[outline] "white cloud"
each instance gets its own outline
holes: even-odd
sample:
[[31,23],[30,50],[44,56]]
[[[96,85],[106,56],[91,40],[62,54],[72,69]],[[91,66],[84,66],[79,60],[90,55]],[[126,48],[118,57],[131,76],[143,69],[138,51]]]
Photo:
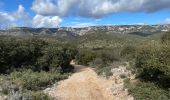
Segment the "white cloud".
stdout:
[[166,24],[170,24],[170,18],[167,18],[165,21]]
[[56,16],[48,16],[36,15],[33,19],[32,23],[33,27],[38,27],[36,28],[43,27],[47,27],[54,28],[59,26],[59,25],[62,21],[62,19],[60,17]]
[[35,11],[36,11],[36,13],[43,15],[51,15],[55,14],[58,9],[56,5],[51,1],[53,0],[35,0],[33,3],[32,9]]
[[148,23],[144,22],[146,23],[142,22],[138,22],[140,23],[136,23],[128,24],[129,25],[148,25]]
[[32,10],[36,12],[37,14],[45,16],[49,16],[55,15],[60,16],[77,15],[83,17],[88,17],[99,18],[106,15],[119,12],[153,12],[164,9],[170,8],[169,3],[170,5],[170,0],[36,0],[33,2],[32,9]]
[[21,5],[20,6],[19,4],[18,9],[17,11],[13,12],[12,16],[17,19],[19,19],[24,18],[24,19],[28,18],[28,14],[25,12],[25,8]]
[[15,21],[15,18],[9,14],[4,12],[0,12],[0,22],[2,23],[8,21]]
[[98,24],[94,23],[76,23],[70,27],[78,28],[90,26],[96,26]]
[[15,18],[9,14],[5,12],[0,12],[0,29],[7,28],[5,27],[15,26],[14,20],[15,22]]
[[17,26],[16,20],[17,21],[21,19],[28,19],[28,17],[26,13],[25,12],[25,8],[21,5],[19,5],[18,8],[18,10],[11,13],[4,12],[0,12],[0,23],[1,27],[0,25],[1,29],[2,27],[6,27]]
[[[38,15],[38,14],[36,15],[32,18],[30,18],[28,13],[25,12],[25,8],[21,5],[19,5],[17,10],[12,12],[0,12],[0,28],[5,27],[21,26],[25,26],[40,27],[58,27],[59,25],[62,21],[62,19],[60,17],[56,16],[46,16]],[[18,23],[18,21],[20,22],[22,23]]]

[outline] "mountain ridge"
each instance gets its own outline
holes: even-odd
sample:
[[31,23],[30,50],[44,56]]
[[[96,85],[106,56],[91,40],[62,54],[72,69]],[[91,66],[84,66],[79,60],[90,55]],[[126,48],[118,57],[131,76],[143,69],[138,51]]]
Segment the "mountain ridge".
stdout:
[[134,34],[143,36],[156,33],[166,32],[170,30],[170,24],[166,24],[162,25],[122,25],[104,26],[91,26],[79,28],[68,27],[50,28],[40,28],[22,27],[14,27],[4,30],[0,30],[0,35],[18,36],[49,36],[66,37],[74,37],[84,35],[90,33],[96,32],[97,31],[101,31],[114,33],[125,34]]

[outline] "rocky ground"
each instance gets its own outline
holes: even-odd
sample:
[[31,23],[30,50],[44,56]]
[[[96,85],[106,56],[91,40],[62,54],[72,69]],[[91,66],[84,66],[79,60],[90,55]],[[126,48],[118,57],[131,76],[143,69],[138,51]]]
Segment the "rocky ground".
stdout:
[[5,96],[1,96],[1,93],[0,96],[0,100],[6,100],[7,97]]
[[75,68],[75,73],[67,79],[62,81],[50,88],[45,89],[44,92],[48,94],[56,100],[133,100],[133,98],[130,94],[129,96],[127,89],[124,88],[123,78],[121,78],[121,76],[125,76],[131,79],[135,78],[134,77],[131,73],[130,71],[126,70],[126,67],[121,66],[117,68],[112,69],[113,75],[108,79],[103,78],[98,76],[94,70],[92,68],[79,65],[76,65]]

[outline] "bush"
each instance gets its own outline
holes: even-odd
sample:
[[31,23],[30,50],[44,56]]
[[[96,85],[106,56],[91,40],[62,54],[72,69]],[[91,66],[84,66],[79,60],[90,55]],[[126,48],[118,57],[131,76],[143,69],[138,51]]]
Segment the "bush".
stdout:
[[106,77],[108,77],[114,74],[111,72],[111,67],[105,67],[107,66],[103,67],[105,66],[97,68],[97,74],[102,75]]
[[42,92],[32,92],[30,96],[32,100],[54,100],[46,94]]
[[63,72],[67,72],[72,71],[73,67],[71,66],[70,65],[71,60],[74,59],[74,54],[75,56],[74,50],[66,48],[53,46],[49,46],[49,47],[44,49],[43,52],[43,56],[39,58],[37,63],[40,68],[41,69],[46,71],[53,70],[51,71],[59,70],[59,71],[61,70]]
[[85,50],[80,50],[76,56],[76,60],[78,64],[86,65],[93,64],[92,66],[95,65],[102,65],[100,64],[105,65],[109,64],[107,63],[112,63],[114,61],[118,61],[119,59],[118,55],[115,54],[117,53],[113,52],[115,51],[111,49],[111,50],[106,49],[100,50],[94,50],[89,49]]
[[168,100],[170,99],[170,95],[169,92],[157,86],[153,83],[138,82],[136,83],[135,84],[130,82],[131,81],[126,80],[125,84],[126,88],[128,88],[130,94],[132,94],[135,100]]
[[12,82],[13,81],[7,80],[3,75],[3,79],[1,75],[0,88],[0,94],[8,95],[10,91],[10,89],[13,89],[11,88],[16,89],[18,90],[18,86]]
[[[10,84],[7,84],[9,85],[8,88],[7,93],[5,95],[6,95],[8,100],[15,100],[13,99],[18,100],[51,100],[53,99],[46,94],[42,92],[38,91],[33,91],[23,90],[17,86],[13,84],[14,85]],[[1,94],[3,95],[5,94]]]
[[119,60],[119,56],[114,53],[116,52],[112,49],[95,50],[93,50],[89,49],[87,50],[80,50],[76,57],[76,62],[77,60],[78,64],[86,65],[90,65],[90,66],[95,68],[96,72],[100,75],[106,76],[107,77],[111,76],[113,73],[111,71],[111,67],[108,66],[114,62],[114,61],[118,61]]
[[128,45],[130,46],[125,46],[121,51],[120,55],[123,59],[124,58],[128,60],[131,60],[135,58],[136,54],[136,47],[134,46]]
[[135,65],[139,74],[140,77],[145,80],[149,81],[153,81],[161,85],[166,87],[170,87],[170,55],[170,47],[166,45],[161,46],[157,44],[155,45],[152,44],[150,45],[141,46],[138,52],[136,59]]
[[40,57],[42,55],[41,51],[46,44],[43,40],[37,39],[30,39],[24,40],[26,39],[20,39],[22,40],[15,38],[4,38],[0,40],[0,72],[3,73],[7,73],[15,69],[20,69],[24,67],[22,66],[26,66],[35,65],[36,62],[38,57]]
[[17,84],[25,89],[30,90],[40,90],[47,87],[47,86],[51,85],[55,82],[60,80],[65,79],[68,77],[68,74],[61,75],[63,74],[52,72],[54,73],[46,72],[42,72],[44,71],[38,72],[34,72],[30,70],[25,70],[27,71],[17,72],[13,72],[9,75],[11,76],[8,76],[8,79],[12,80],[15,84]]
[[89,63],[93,61],[96,57],[96,55],[93,51],[89,50],[80,50],[76,56],[76,62],[79,64],[85,65],[89,65]]
[[164,33],[161,38],[162,43],[169,43],[170,41],[170,31],[165,33]]
[[74,67],[70,66],[70,61],[75,58],[76,49],[70,46],[62,46],[66,44],[59,45],[58,43],[49,43],[41,39],[37,38],[32,38],[24,39],[5,37],[7,38],[2,38],[0,41],[0,73],[9,73],[15,70],[26,69],[31,69],[34,71],[41,71],[41,70],[45,71],[56,70],[61,69],[62,72],[68,72],[72,70],[73,68]]
[[96,52],[97,57],[95,58],[100,58],[102,60],[103,64],[104,64],[107,65],[105,64],[113,63],[113,61],[118,61],[119,59],[118,55],[115,55],[117,54],[113,51],[115,50],[104,50]]
[[32,100],[40,100],[44,99],[47,100],[51,100],[51,98],[47,95],[40,91],[41,90],[48,87],[48,86],[53,84],[54,82],[62,80],[67,78],[69,74],[52,73],[46,72],[34,72],[30,70],[26,70],[22,72],[14,72],[7,76],[0,76],[0,94],[8,96],[8,99],[14,99],[18,100],[22,98],[22,99],[27,100],[27,99]]

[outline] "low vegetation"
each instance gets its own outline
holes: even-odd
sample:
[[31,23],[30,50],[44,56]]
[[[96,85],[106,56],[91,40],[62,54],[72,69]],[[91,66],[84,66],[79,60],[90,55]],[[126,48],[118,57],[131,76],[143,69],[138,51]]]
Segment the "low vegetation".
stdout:
[[38,37],[21,38],[19,37],[5,37],[7,36],[0,37],[0,90],[0,94],[8,95],[8,97],[19,98],[30,98],[34,100],[39,100],[42,98],[47,98],[44,100],[48,100],[52,99],[42,92],[43,89],[51,85],[56,82],[67,78],[73,70],[75,68],[69,64],[73,60],[78,64],[84,65],[91,66],[95,68],[98,74],[103,75],[107,77],[112,75],[111,69],[117,66],[112,64],[115,64],[118,62],[126,61],[130,62],[131,70],[136,73],[137,77],[137,81],[133,82],[126,80],[125,85],[129,90],[130,93],[134,96],[135,100],[166,100],[170,99],[169,91],[168,88],[170,88],[170,49],[169,42],[170,33],[165,33],[162,37],[155,35],[151,35],[143,37],[131,34],[123,34],[107,33],[103,33],[99,31],[99,32],[84,35],[73,40],[66,40],[68,39],[60,40],[56,40],[56,38]]
[[106,49],[96,50],[88,49],[86,50],[79,50],[79,52],[76,56],[76,60],[78,64],[86,65],[91,66],[95,68],[98,74],[107,76],[111,76],[112,74],[110,64],[112,64],[114,62],[119,60],[119,54],[116,54],[114,50],[115,49]]
[[[170,51],[169,40],[170,32],[166,32],[161,38],[161,42],[153,42],[141,45],[136,47],[137,48],[133,51],[137,51],[133,54],[132,52],[131,56],[135,54],[134,61],[135,64],[134,65],[133,70],[135,70],[137,77],[137,81],[133,82],[126,80],[125,83],[126,83],[125,86],[129,88],[129,92],[134,96],[135,100],[169,100],[170,98],[169,90],[170,86],[170,61]],[[130,50],[125,48],[123,52],[130,52],[128,51]]]
[[[75,48],[70,45],[66,44],[64,44],[52,41],[47,41],[40,38],[36,38],[36,37],[32,38],[4,37],[0,37],[0,68],[0,75],[1,73],[0,80],[0,87],[2,91],[0,91],[0,92],[11,97],[11,95],[16,95],[20,90],[20,97],[23,94],[28,91],[31,91],[32,97],[31,95],[29,96],[36,99],[34,100],[38,100],[35,98],[41,98],[38,96],[46,96],[42,94],[44,93],[37,93],[37,91],[41,90],[53,84],[53,83],[63,79],[67,78],[70,72],[72,72],[72,71],[74,67],[70,65],[71,60],[73,60],[75,56],[76,50]],[[18,97],[15,98],[19,98],[19,95]]]
[[170,98],[169,92],[161,88],[155,84],[150,82],[143,82],[139,81],[135,83],[131,83],[129,80],[125,80],[125,87],[129,89],[129,93],[132,94],[135,100],[169,100]]

